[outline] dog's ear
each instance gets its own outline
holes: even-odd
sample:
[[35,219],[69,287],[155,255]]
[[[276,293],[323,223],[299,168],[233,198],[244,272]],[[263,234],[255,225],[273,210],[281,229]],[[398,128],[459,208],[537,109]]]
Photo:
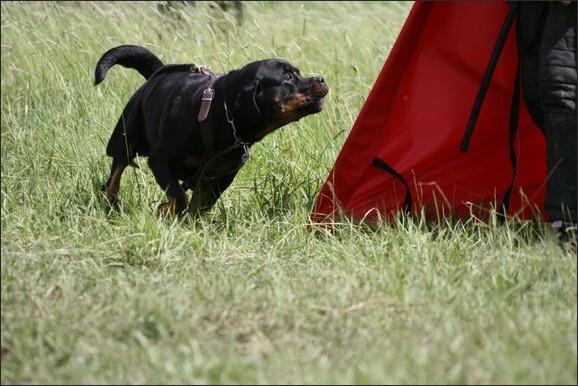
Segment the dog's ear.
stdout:
[[234,98],[233,105],[235,109],[254,117],[261,115],[261,110],[259,106],[259,102],[263,93],[263,89],[259,79],[252,80],[254,81],[241,83]]
[[260,81],[258,80],[256,80],[256,84],[254,87],[253,98],[252,98],[254,106],[256,109],[259,115],[261,115],[261,111],[260,109],[257,101],[259,96],[262,94],[262,86]]

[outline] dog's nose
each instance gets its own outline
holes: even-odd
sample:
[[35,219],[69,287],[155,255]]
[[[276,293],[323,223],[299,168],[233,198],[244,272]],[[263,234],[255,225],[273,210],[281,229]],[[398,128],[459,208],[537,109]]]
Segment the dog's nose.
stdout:
[[326,84],[324,79],[323,76],[318,76],[310,78],[312,79],[312,80],[310,84],[311,90],[312,93],[317,95],[317,97],[323,97],[328,93],[329,89],[328,85]]

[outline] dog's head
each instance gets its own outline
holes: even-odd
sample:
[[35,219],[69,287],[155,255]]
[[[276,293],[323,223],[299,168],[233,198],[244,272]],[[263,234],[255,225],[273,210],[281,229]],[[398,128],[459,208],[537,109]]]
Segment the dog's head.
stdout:
[[248,121],[252,120],[262,123],[253,133],[245,133],[253,138],[247,139],[255,142],[261,139],[267,134],[280,127],[322,110],[324,102],[323,98],[327,95],[329,89],[322,76],[304,77],[300,74],[299,69],[282,59],[266,59],[260,61],[249,63],[238,72],[239,79],[238,88],[238,94],[235,102],[237,114]]

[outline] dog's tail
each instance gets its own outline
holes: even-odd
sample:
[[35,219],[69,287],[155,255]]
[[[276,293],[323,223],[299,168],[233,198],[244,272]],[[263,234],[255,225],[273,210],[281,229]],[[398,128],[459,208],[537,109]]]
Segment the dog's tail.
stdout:
[[100,84],[104,79],[108,70],[114,65],[119,64],[125,67],[135,69],[147,80],[151,77],[153,73],[165,64],[160,59],[150,51],[142,46],[130,45],[122,45],[113,48],[104,53],[97,63],[95,70],[95,77],[94,86]]

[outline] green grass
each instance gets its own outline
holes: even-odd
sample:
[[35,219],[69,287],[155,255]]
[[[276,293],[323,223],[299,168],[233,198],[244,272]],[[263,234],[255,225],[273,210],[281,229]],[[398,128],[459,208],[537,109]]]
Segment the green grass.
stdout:
[[[306,231],[310,209],[413,4],[406,2],[246,2],[244,25],[236,27],[233,15],[216,13],[205,3],[176,9],[174,15],[160,15],[154,2],[29,2],[1,2],[1,61],[2,111],[1,384],[177,383],[248,384],[426,384],[577,384],[576,255],[560,248],[551,234],[536,237],[535,224],[511,220],[505,224],[448,221],[431,229],[418,219],[373,229],[344,220],[330,235]],[[102,53],[118,44],[139,44],[148,47],[167,63],[196,62],[221,73],[265,57],[282,57],[297,65],[305,75],[323,74],[331,88],[324,111],[281,129],[253,147],[251,159],[209,214],[195,223],[189,219],[158,220],[153,211],[164,198],[142,158],[140,169],[128,169],[122,182],[120,210],[110,213],[102,202],[98,189],[108,175],[110,162],[104,148],[123,105],[143,80],[137,72],[116,66],[99,87],[92,87],[94,66]]]

